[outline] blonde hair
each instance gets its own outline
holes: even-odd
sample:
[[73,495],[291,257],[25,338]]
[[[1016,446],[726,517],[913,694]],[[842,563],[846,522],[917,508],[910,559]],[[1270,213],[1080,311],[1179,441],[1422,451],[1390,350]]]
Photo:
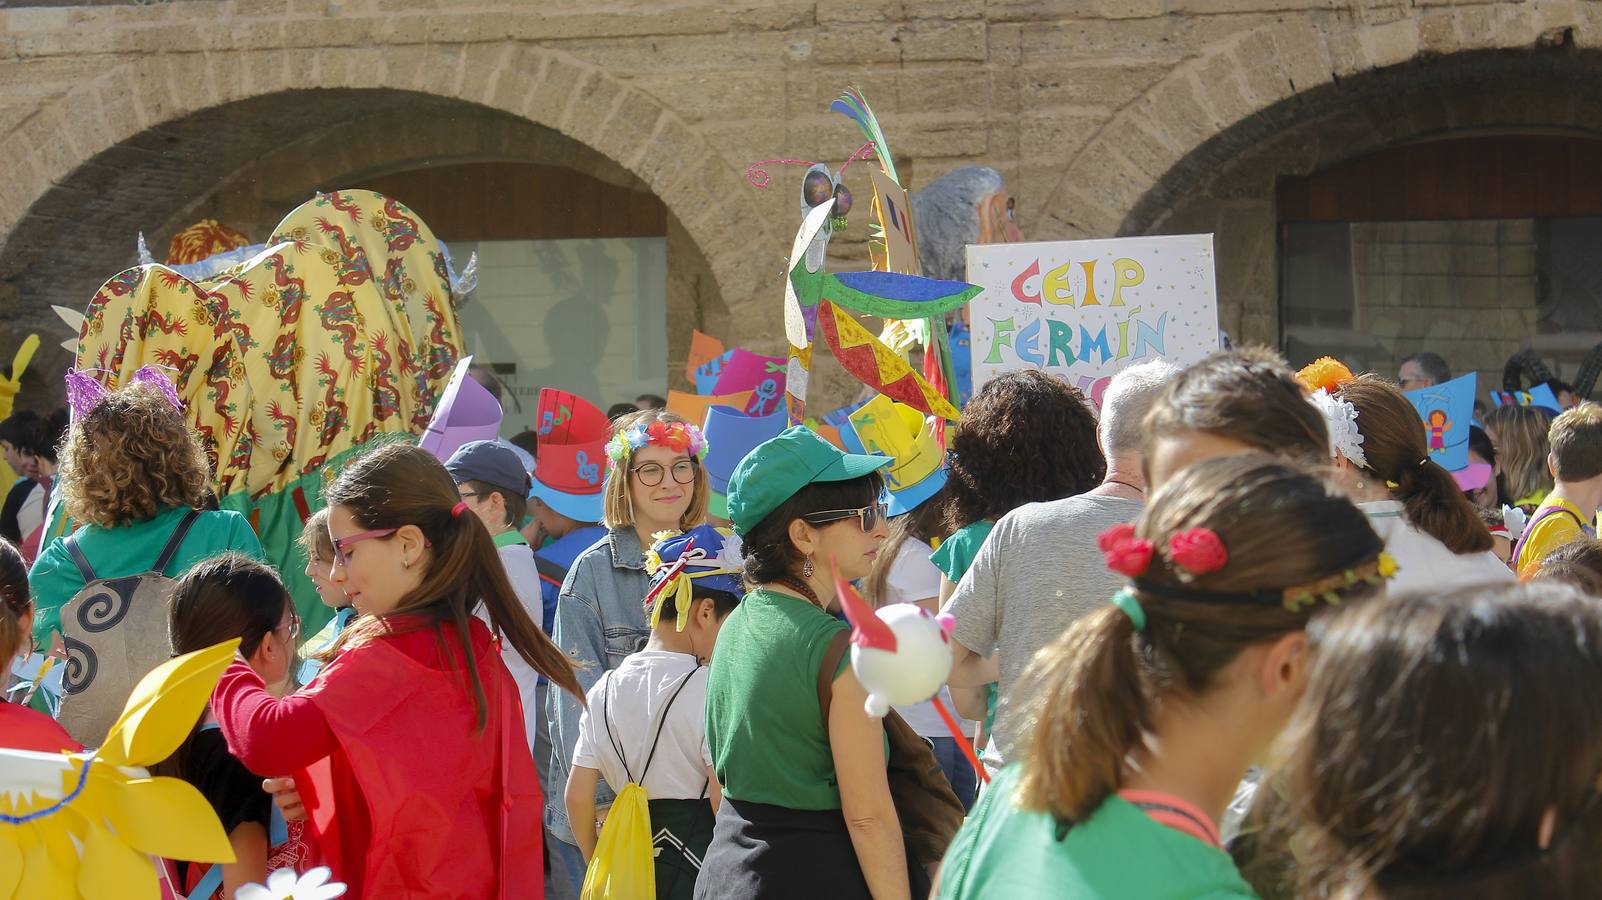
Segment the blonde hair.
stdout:
[[[609,466],[603,492],[603,524],[610,529],[632,528],[635,524],[630,489],[630,469],[635,451],[631,451],[627,460]],[[703,522],[708,512],[710,489],[707,474],[700,460],[692,456],[696,469],[696,478],[692,485],[690,502],[680,520],[680,531],[687,531]],[[674,413],[661,409],[652,409],[621,417],[613,425],[613,436],[623,433],[636,424],[646,426],[659,422],[666,424],[679,423],[687,425],[695,424]]]
[[1493,409],[1484,417],[1485,429],[1492,439],[1502,471],[1503,483],[1510,502],[1518,502],[1537,495],[1543,497],[1554,487],[1547,456],[1550,451],[1548,419],[1546,415],[1532,407],[1507,404]]
[[1560,414],[1552,424],[1549,431],[1549,443],[1552,462],[1557,476],[1566,482],[1586,481],[1602,473],[1602,406],[1592,402],[1585,402]]
[[331,564],[335,559],[335,552],[328,525],[329,511],[325,506],[311,515],[304,524],[302,533],[297,540],[297,544],[305,555],[309,564],[314,560]]
[[72,424],[60,454],[58,475],[66,514],[74,521],[109,528],[148,520],[169,507],[200,508],[211,476],[208,459],[180,412],[157,389],[135,384],[112,393]]

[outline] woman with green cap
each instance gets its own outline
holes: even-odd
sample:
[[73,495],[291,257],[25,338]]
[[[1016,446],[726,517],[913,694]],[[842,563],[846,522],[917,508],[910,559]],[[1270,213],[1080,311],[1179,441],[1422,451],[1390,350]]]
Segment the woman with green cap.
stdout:
[[[819,673],[831,640],[849,626],[829,613],[836,606],[835,573],[849,581],[868,575],[887,531],[879,471],[889,458],[844,454],[802,425],[758,446],[736,466],[729,483],[728,508],[736,533],[742,538],[748,594],[722,626],[708,681],[706,709],[707,741],[724,798],[696,887],[697,900],[761,897],[910,898],[908,861],[886,774],[886,745],[882,724],[865,713],[866,694],[844,657],[835,672]],[[831,684],[826,727],[819,695],[820,681]]]

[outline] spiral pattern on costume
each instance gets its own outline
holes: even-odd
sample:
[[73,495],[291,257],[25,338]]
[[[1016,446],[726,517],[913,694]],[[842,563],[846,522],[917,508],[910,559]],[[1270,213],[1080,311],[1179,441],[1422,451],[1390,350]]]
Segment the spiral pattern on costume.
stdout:
[[63,637],[63,648],[66,654],[66,660],[63,681],[63,692],[68,695],[82,693],[94,680],[98,671],[98,660],[92,649],[87,645],[70,637]]
[[76,610],[76,618],[79,624],[87,633],[98,633],[108,631],[117,626],[126,616],[131,606],[132,592],[137,584],[137,579],[120,579],[104,583],[99,591],[84,598],[79,603]]

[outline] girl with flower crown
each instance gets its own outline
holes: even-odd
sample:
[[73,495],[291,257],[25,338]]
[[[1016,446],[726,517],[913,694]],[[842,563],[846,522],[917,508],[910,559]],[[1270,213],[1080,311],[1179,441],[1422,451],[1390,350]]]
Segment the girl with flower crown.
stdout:
[[[608,468],[603,494],[606,537],[577,557],[564,579],[557,606],[552,640],[575,662],[583,690],[587,692],[605,673],[618,667],[627,655],[645,646],[651,630],[640,601],[651,589],[645,566],[645,550],[653,545],[656,533],[688,531],[704,521],[710,496],[707,476],[701,462],[707,446],[699,428],[677,415],[663,410],[648,410],[618,420],[606,449]],[[547,704],[552,750],[549,773],[552,784],[565,784],[569,776],[583,708],[579,698],[552,691]],[[551,796],[546,802],[546,823],[552,834],[571,848],[571,857],[578,858],[575,823],[570,823],[562,796]],[[596,808],[606,808],[615,794],[602,784],[596,794]]]
[[1036,656],[1013,698],[1025,706],[1020,760],[1004,769],[981,799],[946,854],[937,897],[1255,897],[1220,844],[1219,823],[1248,767],[1262,758],[1291,715],[1305,685],[1309,664],[1305,626],[1328,608],[1373,595],[1393,568],[1369,522],[1349,501],[1303,470],[1256,451],[1200,461],[1178,472],[1154,495],[1137,524],[1113,527],[1099,541],[1110,567],[1130,580],[1102,611],[1085,616]]

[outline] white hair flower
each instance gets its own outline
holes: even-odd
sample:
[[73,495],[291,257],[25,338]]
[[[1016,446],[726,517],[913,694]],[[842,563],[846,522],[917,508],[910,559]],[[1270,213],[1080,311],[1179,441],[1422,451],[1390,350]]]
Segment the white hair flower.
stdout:
[[297,878],[295,871],[288,868],[280,868],[269,875],[265,886],[258,884],[245,884],[236,893],[237,900],[331,900],[346,894],[346,884],[329,881],[331,870],[324,866],[313,868]]
[[1339,455],[1360,467],[1367,467],[1366,457],[1362,447],[1364,437],[1357,425],[1358,412],[1351,402],[1332,396],[1327,390],[1321,389],[1308,396],[1308,400],[1316,407],[1325,421],[1329,435],[1330,453],[1332,459]]

